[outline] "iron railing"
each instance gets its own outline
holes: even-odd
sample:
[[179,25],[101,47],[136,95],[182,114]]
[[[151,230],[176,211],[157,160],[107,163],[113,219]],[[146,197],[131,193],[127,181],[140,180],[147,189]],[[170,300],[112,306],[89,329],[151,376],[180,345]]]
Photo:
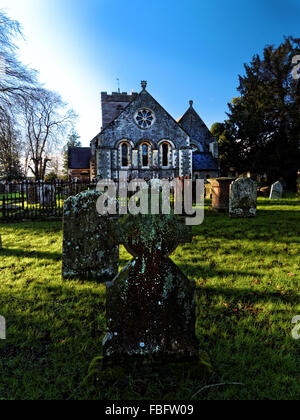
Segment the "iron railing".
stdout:
[[96,189],[96,183],[76,182],[71,182],[59,180],[54,182],[32,181],[27,181],[16,183],[12,183],[0,184],[0,222],[18,221],[27,220],[61,219],[63,215],[63,208],[64,202],[68,197],[79,194],[81,191]]
[[[63,212],[64,202],[68,197],[77,195],[83,191],[90,190],[96,190],[97,182],[85,182],[81,181],[73,182],[58,180],[54,182],[30,181],[7,183],[0,183],[0,222],[11,222],[27,220],[50,220],[48,219],[61,220],[63,216]],[[196,183],[193,181],[193,203],[196,199]],[[174,187],[170,196],[172,205],[174,203]],[[181,178],[182,184],[182,193],[184,190],[184,178]],[[135,193],[128,192],[128,199]]]

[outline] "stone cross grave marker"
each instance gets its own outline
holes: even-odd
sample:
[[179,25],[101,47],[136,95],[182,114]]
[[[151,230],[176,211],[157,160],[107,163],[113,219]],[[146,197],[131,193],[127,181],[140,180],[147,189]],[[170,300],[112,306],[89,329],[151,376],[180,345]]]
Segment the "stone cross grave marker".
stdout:
[[95,191],[86,191],[69,198],[65,201],[64,206],[63,238],[63,253],[62,274],[63,278],[78,278],[86,280],[93,279],[103,282],[111,280],[118,274],[119,260],[119,246],[113,242],[112,223],[112,218],[108,216],[102,216],[98,214],[96,207],[97,200],[102,193]]
[[191,242],[191,228],[184,225],[178,216],[170,215],[158,215],[136,216],[128,215],[123,217],[116,223],[115,234],[118,243],[124,245],[133,258],[111,283],[107,283],[107,327],[108,331],[103,342],[103,352],[104,360],[115,360],[119,362],[138,356],[152,360],[173,359],[198,357],[198,344],[195,334],[195,283],[187,278],[169,257],[180,243]]
[[257,212],[257,184],[250,178],[239,178],[231,184],[230,205],[229,213],[231,217],[240,218],[246,218],[255,217]]
[[283,194],[283,187],[279,180],[275,183],[271,186],[270,199],[281,199]]

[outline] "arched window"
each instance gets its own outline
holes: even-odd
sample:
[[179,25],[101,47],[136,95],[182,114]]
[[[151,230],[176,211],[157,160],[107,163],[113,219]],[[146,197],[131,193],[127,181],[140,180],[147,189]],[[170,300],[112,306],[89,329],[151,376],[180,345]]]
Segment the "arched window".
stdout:
[[128,144],[124,143],[123,142],[121,149],[121,153],[122,167],[128,167],[129,165],[129,149]]
[[169,145],[167,143],[163,143],[162,146],[162,166],[164,167],[168,167],[169,165]]
[[143,144],[142,147],[142,166],[145,167],[149,167],[149,146],[147,144]]

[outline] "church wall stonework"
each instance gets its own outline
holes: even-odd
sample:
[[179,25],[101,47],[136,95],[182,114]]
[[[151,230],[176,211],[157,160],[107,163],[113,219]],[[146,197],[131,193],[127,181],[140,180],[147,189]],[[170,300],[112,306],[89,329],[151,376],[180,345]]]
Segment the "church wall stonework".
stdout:
[[[129,105],[122,113],[120,117],[109,125],[102,133],[100,136],[100,143],[102,147],[114,147],[121,139],[129,139],[135,143],[135,145],[142,140],[150,140],[157,146],[160,141],[164,139],[173,141],[177,148],[189,148],[190,146],[189,136],[161,107],[145,90],[138,96],[136,100]],[[154,112],[156,121],[149,129],[145,130],[138,127],[133,120],[135,111],[141,108],[149,108]]]
[[192,174],[192,150],[180,150],[179,153],[180,158],[179,171],[179,175],[180,177],[190,175],[188,174]]
[[113,93],[112,95],[108,95],[107,92],[102,92],[101,95],[102,117],[102,127],[104,128],[119,115],[126,106],[137,97],[137,93],[133,93],[129,96],[126,92],[124,93]]
[[[200,152],[212,152],[211,147],[211,143],[217,143],[217,139],[213,137],[213,136],[205,124],[200,117],[196,112],[193,107],[193,101],[190,101],[190,107],[187,111],[179,121],[180,126],[190,134],[191,144],[196,146]],[[216,148],[214,150],[214,157],[218,158]]]
[[98,176],[101,176],[101,178],[106,179],[110,179],[112,174],[111,171],[111,153],[112,151],[108,148],[104,149],[100,149],[98,153]]
[[[101,93],[103,129],[93,140],[91,144],[96,163],[98,179],[118,179],[119,171],[126,171],[129,178],[169,178],[189,176],[193,177],[193,152],[195,144],[199,151],[209,154],[216,159],[217,145],[211,145],[216,141],[192,106],[192,101],[190,101],[190,108],[177,123],[168,113],[146,90],[147,82],[142,82],[142,90],[139,94],[115,93],[109,95],[105,92]],[[166,159],[166,149],[164,143],[168,144],[168,150]],[[123,151],[126,144],[128,153]],[[206,172],[207,168],[197,168]],[[148,149],[146,153],[144,147],[145,143]],[[148,164],[144,163],[146,155]],[[127,164],[123,163],[126,158]]]

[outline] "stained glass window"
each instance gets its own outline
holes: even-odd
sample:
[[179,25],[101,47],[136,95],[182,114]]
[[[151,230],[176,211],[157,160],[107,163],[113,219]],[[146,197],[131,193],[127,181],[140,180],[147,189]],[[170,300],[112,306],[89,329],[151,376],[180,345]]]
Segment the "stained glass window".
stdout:
[[146,109],[142,109],[137,112],[135,119],[138,126],[144,129],[150,128],[154,121],[154,115],[152,111]]
[[122,166],[124,167],[128,167],[129,162],[128,155],[128,145],[124,143],[122,146]]
[[142,149],[142,163],[143,167],[148,167],[149,165],[149,146],[147,144],[143,144]]
[[169,165],[169,145],[166,143],[165,142],[162,146],[162,164],[164,167],[168,167]]

